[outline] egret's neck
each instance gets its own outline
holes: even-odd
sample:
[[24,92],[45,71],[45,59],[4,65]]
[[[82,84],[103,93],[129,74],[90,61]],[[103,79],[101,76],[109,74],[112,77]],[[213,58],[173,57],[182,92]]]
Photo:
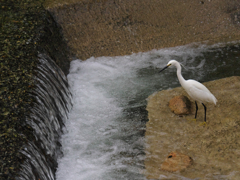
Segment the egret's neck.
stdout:
[[182,87],[184,87],[185,83],[185,79],[183,77],[181,73],[181,66],[178,62],[178,64],[176,64],[177,70],[177,76]]

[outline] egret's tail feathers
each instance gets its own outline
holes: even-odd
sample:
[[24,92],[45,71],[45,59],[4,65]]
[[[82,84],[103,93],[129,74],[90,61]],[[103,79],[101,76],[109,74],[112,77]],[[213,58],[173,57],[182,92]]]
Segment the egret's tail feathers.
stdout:
[[212,99],[214,104],[216,105],[217,101],[217,100],[214,95],[212,95]]

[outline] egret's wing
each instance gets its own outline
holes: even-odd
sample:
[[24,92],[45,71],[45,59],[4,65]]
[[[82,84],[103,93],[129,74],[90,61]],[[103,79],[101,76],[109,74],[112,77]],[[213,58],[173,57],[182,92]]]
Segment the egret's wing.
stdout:
[[215,104],[216,104],[217,101],[213,94],[202,84],[194,80],[189,80],[187,81],[188,85],[189,88],[187,89],[186,90],[190,97],[197,101],[202,102],[211,102]]
[[210,92],[205,86],[197,81],[193,80],[187,80],[188,83],[192,85],[191,86],[192,88],[201,92]]

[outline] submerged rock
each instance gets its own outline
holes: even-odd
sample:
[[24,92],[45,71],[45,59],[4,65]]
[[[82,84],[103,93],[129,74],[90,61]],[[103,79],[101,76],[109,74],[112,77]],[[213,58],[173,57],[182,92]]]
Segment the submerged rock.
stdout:
[[186,155],[179,152],[171,152],[165,160],[161,166],[161,170],[170,171],[170,172],[179,171],[186,169],[188,167],[193,164],[193,162],[192,158]]
[[[149,121],[147,122],[145,135],[146,137],[146,157],[145,161],[146,173],[147,178],[152,179],[159,179],[159,177],[166,177],[169,179],[179,179],[179,177],[184,177],[193,179],[198,178],[202,179],[206,178],[211,179],[240,179],[240,141],[240,110],[240,77],[236,76],[203,83],[214,95],[218,101],[216,106],[212,104],[206,104],[207,110],[207,126],[198,125],[204,121],[204,108],[199,105],[197,121],[196,123],[188,121],[188,119],[193,119],[195,114],[184,115],[181,117],[172,113],[168,105],[168,103],[172,97],[183,94],[182,95],[188,96],[182,87],[175,88],[171,90],[164,90],[154,94],[149,97],[147,107]],[[167,154],[174,149],[177,151],[190,156],[194,161],[194,165],[191,166],[183,171],[177,172],[169,172],[161,170],[161,165],[164,161]],[[195,108],[194,104],[191,105]]]
[[179,115],[186,115],[191,113],[191,103],[189,99],[185,96],[181,95],[177,96],[176,96],[172,98],[169,102],[169,107],[174,114]]

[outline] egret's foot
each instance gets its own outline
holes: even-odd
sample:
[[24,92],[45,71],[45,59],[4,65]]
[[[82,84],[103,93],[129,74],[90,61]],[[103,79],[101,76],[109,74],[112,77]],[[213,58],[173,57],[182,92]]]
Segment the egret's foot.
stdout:
[[188,123],[195,122],[196,124],[196,119],[195,118],[193,119],[186,119],[190,122]]
[[205,122],[203,122],[198,125],[200,126],[207,126],[207,123]]

